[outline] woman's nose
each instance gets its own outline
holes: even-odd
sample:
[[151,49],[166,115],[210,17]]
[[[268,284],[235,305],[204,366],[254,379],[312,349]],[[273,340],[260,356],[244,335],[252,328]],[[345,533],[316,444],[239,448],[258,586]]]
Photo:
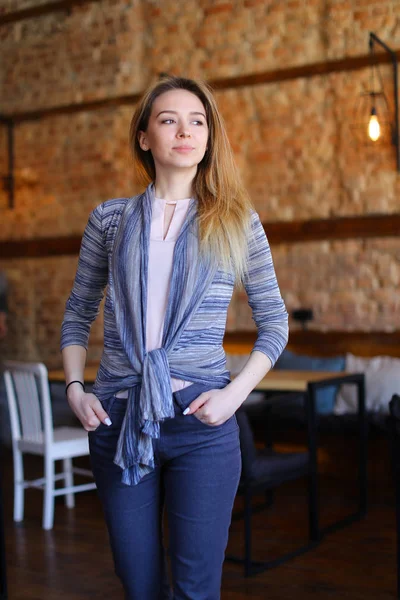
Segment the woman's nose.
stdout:
[[183,129],[178,132],[178,137],[183,138],[190,137],[190,135],[191,135],[189,131],[185,129]]

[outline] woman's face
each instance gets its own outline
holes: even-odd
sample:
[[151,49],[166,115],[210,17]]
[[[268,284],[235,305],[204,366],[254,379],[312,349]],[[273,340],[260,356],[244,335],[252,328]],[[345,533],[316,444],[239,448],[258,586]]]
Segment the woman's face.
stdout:
[[161,95],[154,101],[147,129],[139,132],[138,139],[141,148],[145,151],[151,151],[155,164],[156,172],[176,170],[193,170],[193,177],[197,170],[197,166],[203,158],[206,150],[208,138],[208,128],[204,106],[196,95],[186,90],[171,90]]

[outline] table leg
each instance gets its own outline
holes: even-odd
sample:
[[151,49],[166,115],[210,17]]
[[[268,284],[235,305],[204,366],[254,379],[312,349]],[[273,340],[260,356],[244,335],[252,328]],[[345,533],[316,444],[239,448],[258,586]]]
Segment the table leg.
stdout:
[[321,535],[319,524],[318,488],[318,476],[317,453],[317,424],[315,408],[315,391],[309,384],[307,393],[305,395],[308,429],[309,470],[309,538],[313,541],[320,541]]
[[[352,383],[357,386],[358,396],[359,447],[358,471],[359,489],[359,497],[358,510],[354,513],[348,515],[343,518],[336,521],[327,526],[320,528],[317,515],[314,527],[314,533],[318,533],[320,538],[351,524],[356,521],[365,516],[367,509],[367,425],[365,406],[365,382],[363,374],[355,374],[344,379],[342,383]],[[318,382],[308,384],[308,395],[311,400],[308,412],[309,416],[309,426],[313,439],[311,441],[311,469],[312,477],[317,476],[317,448],[316,437],[317,439],[315,409],[315,397],[317,390],[321,387],[326,387],[327,383]]]
[[367,451],[368,429],[368,425],[366,416],[365,401],[365,381],[363,376],[357,381],[358,403],[359,438],[359,509],[360,517],[365,516],[367,509]]

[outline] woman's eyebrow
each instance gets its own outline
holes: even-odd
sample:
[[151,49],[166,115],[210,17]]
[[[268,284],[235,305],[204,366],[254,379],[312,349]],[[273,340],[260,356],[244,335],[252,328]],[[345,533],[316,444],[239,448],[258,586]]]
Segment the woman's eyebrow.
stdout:
[[[161,114],[166,113],[178,114],[176,111],[172,110],[164,110],[162,111],[156,115],[156,118],[158,118]],[[206,118],[204,113],[195,111],[192,111],[188,114],[193,115],[200,115],[204,118]]]

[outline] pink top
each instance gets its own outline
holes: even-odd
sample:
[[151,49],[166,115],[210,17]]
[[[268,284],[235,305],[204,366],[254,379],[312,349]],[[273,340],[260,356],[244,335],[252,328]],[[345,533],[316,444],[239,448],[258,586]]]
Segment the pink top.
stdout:
[[[166,311],[173,264],[173,256],[175,245],[189,208],[190,198],[176,201],[168,201],[158,198],[154,198],[152,210],[152,219],[150,233],[148,273],[147,312],[146,333],[146,350],[149,351],[161,347],[164,323]],[[166,204],[175,204],[175,209],[167,233],[164,239],[164,216]],[[191,382],[171,378],[172,393],[189,386]],[[127,397],[127,391],[118,392],[117,397]]]
[[[152,220],[150,234],[148,277],[147,312],[146,333],[147,351],[161,347],[163,330],[173,264],[173,255],[176,242],[187,214],[190,198],[177,201],[168,201],[158,198],[154,198],[152,210]],[[164,216],[166,204],[175,204],[175,209],[167,233],[164,239]],[[178,391],[192,383],[172,378],[171,379],[172,392]]]

